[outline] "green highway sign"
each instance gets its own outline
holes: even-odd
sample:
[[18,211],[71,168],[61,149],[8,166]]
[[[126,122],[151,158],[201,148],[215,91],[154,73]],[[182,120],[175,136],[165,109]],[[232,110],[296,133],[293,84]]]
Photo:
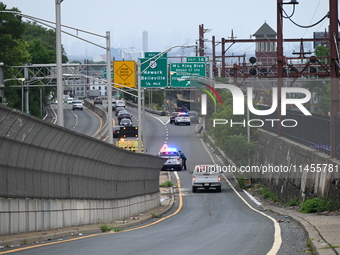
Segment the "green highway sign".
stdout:
[[186,62],[202,62],[206,63],[206,57],[187,57],[186,60]]
[[[107,70],[108,69],[104,68],[103,72],[103,76],[106,80],[107,76]],[[113,70],[111,70],[111,78],[113,78]]]
[[146,88],[162,88],[167,87],[168,83],[167,58],[160,58],[156,61],[150,60],[152,61],[147,61],[151,58],[142,58],[140,59],[141,65],[141,87]]
[[[144,55],[145,58],[151,58],[159,54],[161,54],[161,52],[145,52]],[[165,53],[160,57],[163,58],[167,58],[167,53]]]
[[201,77],[206,77],[206,63],[204,62],[191,62],[187,63],[171,63],[170,66],[170,83],[171,87],[189,87],[191,86],[190,81],[190,77],[194,76]]

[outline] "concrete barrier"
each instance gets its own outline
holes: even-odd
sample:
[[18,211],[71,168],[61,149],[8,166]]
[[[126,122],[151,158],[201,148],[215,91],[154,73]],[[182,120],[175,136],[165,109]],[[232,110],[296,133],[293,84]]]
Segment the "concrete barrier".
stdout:
[[[2,235],[31,231],[50,229],[59,226],[63,227],[102,222],[114,220],[156,207],[159,203],[159,172],[164,162],[160,157],[127,151],[97,139],[80,134],[59,126],[48,123],[32,116],[4,106],[0,106],[0,222]],[[106,113],[97,107],[89,105],[90,108],[105,119]]]
[[67,200],[25,199],[14,199],[0,198],[0,235],[5,235],[19,233],[39,231],[53,229],[57,229],[67,227],[111,222],[128,218],[133,215],[137,215],[148,210],[159,206],[160,202],[160,195],[157,191],[156,193],[139,196],[125,199],[113,200],[75,200],[71,199]]

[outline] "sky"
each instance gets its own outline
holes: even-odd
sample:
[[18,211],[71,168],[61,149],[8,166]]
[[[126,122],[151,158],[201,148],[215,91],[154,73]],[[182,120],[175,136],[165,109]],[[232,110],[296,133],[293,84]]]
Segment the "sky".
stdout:
[[[265,22],[276,31],[277,27],[276,23],[277,15],[276,0],[241,0],[237,1],[223,0],[123,0],[118,1],[112,0],[64,0],[61,4],[61,24],[105,36],[107,30],[111,34],[111,46],[118,48],[128,48],[133,47],[137,50],[142,50],[142,31],[148,31],[148,51],[163,51],[175,45],[182,45],[195,43],[199,36],[199,25],[203,24],[205,29],[212,29],[204,35],[209,41],[214,35],[217,41],[231,36],[231,30],[237,39],[249,39]],[[292,18],[294,22],[304,26],[308,26],[317,22],[325,16],[329,10],[329,0],[299,0]],[[6,5],[8,9],[16,7],[24,14],[55,22],[55,0],[0,0]],[[68,35],[62,34],[62,43],[68,55],[85,54],[83,55],[105,54],[104,50]],[[291,23],[288,19],[284,19],[283,26],[283,38],[312,38],[314,32],[324,32],[329,24],[329,18],[311,28],[300,28]],[[255,45],[247,43],[238,43],[230,48],[229,52],[246,52]],[[104,46],[106,42],[104,38],[79,33],[78,36]],[[285,10],[289,16],[293,9],[292,5],[284,5]],[[295,45],[288,45],[288,50],[299,47]],[[211,47],[211,42],[206,42],[206,46]],[[65,30],[76,34],[72,30]],[[291,0],[282,0],[287,3]]]

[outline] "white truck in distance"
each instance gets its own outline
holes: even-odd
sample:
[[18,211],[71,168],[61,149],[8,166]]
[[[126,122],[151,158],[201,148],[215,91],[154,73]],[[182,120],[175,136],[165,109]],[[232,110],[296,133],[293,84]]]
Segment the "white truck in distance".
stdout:
[[221,192],[221,175],[215,165],[196,165],[194,171],[190,172],[191,174],[192,172],[192,191],[195,193],[199,189],[209,190],[211,188],[216,190],[216,192]]
[[88,97],[93,100],[96,96],[97,97],[101,96],[100,90],[96,89],[91,89],[93,90],[89,90],[89,92]]

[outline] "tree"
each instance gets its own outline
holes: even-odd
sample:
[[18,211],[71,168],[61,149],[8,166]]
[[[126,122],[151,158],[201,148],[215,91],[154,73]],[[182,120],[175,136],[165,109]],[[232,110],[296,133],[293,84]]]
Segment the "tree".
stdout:
[[[248,163],[252,156],[254,152],[255,145],[252,141],[248,143],[246,135],[247,133],[247,117],[244,115],[233,115],[233,100],[231,92],[230,91],[218,91],[221,97],[223,104],[216,107],[216,112],[212,113],[207,124],[210,125],[210,133],[213,137],[216,142],[217,146],[223,150],[236,164],[241,164]],[[213,119],[218,119],[227,120],[229,123],[218,125],[212,128]],[[251,134],[254,134],[255,129],[253,127],[251,130]]]
[[319,61],[324,64],[327,63],[328,63],[329,55],[330,57],[330,49],[326,47],[322,46],[318,46],[315,51],[315,55],[318,57],[328,57],[326,58],[321,58]]
[[[24,31],[25,27],[20,16],[7,13],[2,13],[0,16],[0,62],[2,62],[7,66],[21,65],[23,63],[27,63],[31,61],[30,55],[28,51],[28,44],[22,39],[22,35]],[[6,10],[6,5],[0,2],[0,10],[2,11]],[[8,10],[18,12],[20,11],[16,8],[13,8]]]
[[[27,63],[40,64],[45,64],[56,63],[56,37],[54,29],[47,29],[33,22],[27,21],[23,23],[21,16],[8,13],[2,13],[0,16],[0,62],[4,63],[6,68],[5,75],[5,79],[12,79],[11,71],[12,73],[11,66],[23,65]],[[29,99],[29,107],[32,115],[39,117],[41,117],[40,102],[40,96],[42,92],[42,98],[43,104],[47,103],[48,97],[55,88],[47,87],[29,88],[30,101]],[[12,87],[11,85],[20,85],[22,81],[12,81],[5,84],[5,96],[7,100],[8,106],[19,109],[21,109],[21,88]],[[62,46],[62,62],[66,63],[68,59]],[[7,6],[0,1],[0,10],[5,10]],[[10,11],[20,12],[17,8],[7,9]],[[42,83],[36,81],[33,85],[38,85]],[[30,77],[28,77],[28,82],[30,82]],[[23,73],[21,77],[25,77]]]
[[[32,58],[32,63],[37,64],[41,64],[56,63],[56,35],[54,29],[47,29],[41,26],[34,22],[27,21],[25,24],[25,28],[22,37],[29,45],[28,50]],[[62,46],[62,62],[65,63],[68,61],[64,48]]]

